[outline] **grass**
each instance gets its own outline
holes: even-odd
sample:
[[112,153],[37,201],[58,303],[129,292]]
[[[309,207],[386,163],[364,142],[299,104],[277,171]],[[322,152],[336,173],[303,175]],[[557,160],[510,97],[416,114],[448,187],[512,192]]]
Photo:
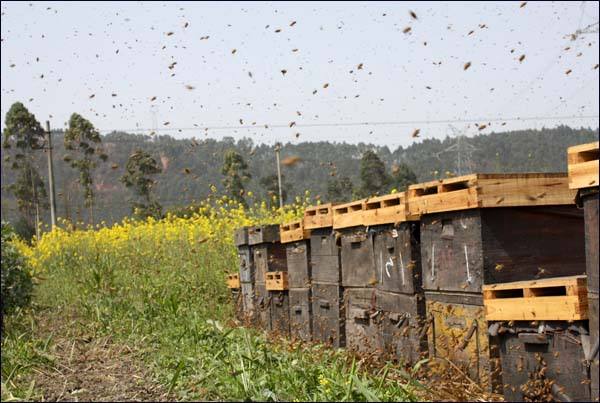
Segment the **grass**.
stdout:
[[32,369],[55,365],[47,351],[51,341],[35,338],[35,320],[41,315],[55,316],[73,315],[92,337],[112,336],[117,342],[133,347],[174,400],[356,401],[407,401],[418,400],[414,392],[417,385],[408,373],[389,365],[374,372],[367,370],[362,362],[353,360],[345,351],[334,351],[318,345],[293,344],[285,340],[272,341],[256,330],[225,326],[233,315],[233,306],[224,283],[225,273],[237,269],[237,256],[232,244],[215,240],[198,244],[191,250],[187,234],[159,242],[150,237],[138,236],[130,238],[125,249],[102,248],[101,240],[88,240],[83,236],[74,235],[51,254],[47,254],[42,263],[47,267],[35,293],[35,305],[44,308],[10,319],[2,346],[2,400],[18,397],[25,400],[39,396],[30,381]]

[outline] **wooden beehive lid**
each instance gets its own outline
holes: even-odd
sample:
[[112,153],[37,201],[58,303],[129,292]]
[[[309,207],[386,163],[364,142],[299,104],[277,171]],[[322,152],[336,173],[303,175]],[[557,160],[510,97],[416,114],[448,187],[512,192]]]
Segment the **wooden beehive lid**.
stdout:
[[364,225],[363,216],[366,198],[359,200],[334,206],[333,209],[333,228],[338,229]]
[[494,173],[490,174],[472,174],[459,177],[433,181],[409,186],[408,195],[409,212],[414,215],[418,215],[475,208],[511,207],[524,206],[557,205],[573,204],[576,192],[568,188],[568,178],[566,173]]
[[242,228],[237,228],[234,232],[234,242],[236,246],[240,246],[247,245],[248,243],[248,227],[240,227]]
[[321,205],[311,206],[305,209],[304,216],[304,228],[308,230],[313,229],[329,227],[333,227],[333,212],[332,210],[333,204],[331,203]]
[[588,319],[587,276],[571,276],[488,285],[483,285],[482,288],[486,319],[490,321],[543,320],[583,320]]
[[250,227],[248,229],[248,241],[249,245],[255,245],[263,243],[272,243],[279,242],[279,225],[275,224],[268,225],[262,225]]
[[365,203],[364,218],[364,225],[367,226],[385,224],[394,224],[406,221],[419,220],[417,215],[411,215],[408,209],[407,198],[405,192],[400,192],[398,193],[390,194],[366,199]]
[[238,274],[229,274],[227,280],[227,287],[231,289],[238,289],[241,287],[240,283],[240,279]]
[[288,243],[310,238],[310,230],[306,230],[304,227],[303,220],[299,219],[291,222],[280,225],[280,243]]
[[284,271],[276,271],[272,272],[266,272],[266,289],[269,291],[284,291],[289,289],[288,278],[288,273]]
[[599,186],[599,141],[590,143],[574,146],[568,148],[568,164],[569,186],[572,189],[578,189]]

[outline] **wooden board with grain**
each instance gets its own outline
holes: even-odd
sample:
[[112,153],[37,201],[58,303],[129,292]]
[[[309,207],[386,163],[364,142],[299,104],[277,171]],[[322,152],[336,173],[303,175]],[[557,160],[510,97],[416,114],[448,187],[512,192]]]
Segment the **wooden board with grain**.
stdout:
[[304,228],[308,230],[320,228],[333,227],[333,205],[334,204],[330,203],[319,205],[307,207],[304,213]]
[[408,209],[407,198],[405,192],[401,192],[377,197],[369,198],[365,200],[365,207],[363,215],[364,225],[368,226],[386,224],[398,224],[402,222],[409,221],[418,220],[418,215],[411,215]]
[[486,319],[490,321],[545,320],[584,320],[588,318],[587,281],[587,276],[569,276],[536,280],[486,285],[482,287]]
[[415,215],[429,214],[439,212],[453,211],[477,208],[510,207],[573,204],[576,191],[569,189],[567,173],[518,173],[516,174],[473,174],[423,183],[409,186],[408,195],[409,213]]
[[241,287],[240,283],[240,279],[238,274],[229,274],[227,280],[227,287],[231,289],[238,289]]
[[333,207],[333,228],[336,229],[346,228],[364,225],[364,217],[365,203],[366,199],[360,200],[338,205]]
[[569,186],[572,189],[578,189],[599,186],[599,141],[570,147],[567,152],[568,158],[568,164]]
[[280,243],[289,243],[310,238],[310,230],[306,230],[302,219],[279,225],[280,226]]
[[288,278],[288,273],[284,271],[278,271],[274,272],[266,272],[266,289],[269,291],[284,291],[289,289]]

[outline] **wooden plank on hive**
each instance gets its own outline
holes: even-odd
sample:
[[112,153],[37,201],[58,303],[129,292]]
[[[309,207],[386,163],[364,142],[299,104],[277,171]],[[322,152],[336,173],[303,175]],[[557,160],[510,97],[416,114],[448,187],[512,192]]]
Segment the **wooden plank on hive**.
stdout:
[[486,320],[491,321],[542,320],[583,320],[588,319],[588,307],[587,298],[578,296],[550,296],[548,297],[512,298],[490,299],[484,299],[484,303]]
[[233,289],[238,289],[242,286],[240,284],[240,279],[238,274],[229,274],[227,280],[227,284],[228,288]]
[[310,238],[310,230],[306,230],[305,231],[302,218],[301,220],[296,220],[289,223],[281,224],[280,227],[280,243],[288,243]]
[[569,147],[567,152],[568,160],[569,187],[572,189],[577,189],[591,187],[597,187],[599,184],[599,141],[590,143]]
[[363,215],[364,225],[367,226],[385,224],[397,224],[405,221],[418,220],[418,216],[412,216],[408,210],[407,200],[405,192],[401,192],[377,197],[369,198],[365,200],[365,209]]
[[338,229],[364,225],[364,211],[366,199],[360,200],[338,205],[333,207],[333,228]]
[[311,206],[305,209],[304,216],[304,228],[308,230],[313,229],[329,227],[333,227],[333,204],[331,203],[324,204],[315,206]]
[[278,271],[274,272],[266,272],[266,289],[270,291],[284,291],[289,289],[288,273],[283,271]]
[[534,280],[521,281],[505,283],[482,285],[482,291],[507,290],[529,288],[541,288],[545,287],[568,286],[587,287],[587,276],[583,275],[579,275],[577,276],[572,276],[549,278]]

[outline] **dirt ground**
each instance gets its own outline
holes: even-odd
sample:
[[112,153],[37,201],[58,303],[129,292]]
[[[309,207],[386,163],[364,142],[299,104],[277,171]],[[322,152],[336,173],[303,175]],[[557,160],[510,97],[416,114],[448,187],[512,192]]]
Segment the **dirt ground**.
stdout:
[[35,368],[32,373],[37,398],[43,401],[166,401],[170,400],[165,388],[152,379],[149,369],[145,367],[140,357],[126,345],[120,345],[113,342],[110,337],[95,338],[89,335],[72,321],[57,322],[50,318],[39,323],[38,336],[45,339],[52,335],[52,346],[49,352],[54,358],[54,368]]

